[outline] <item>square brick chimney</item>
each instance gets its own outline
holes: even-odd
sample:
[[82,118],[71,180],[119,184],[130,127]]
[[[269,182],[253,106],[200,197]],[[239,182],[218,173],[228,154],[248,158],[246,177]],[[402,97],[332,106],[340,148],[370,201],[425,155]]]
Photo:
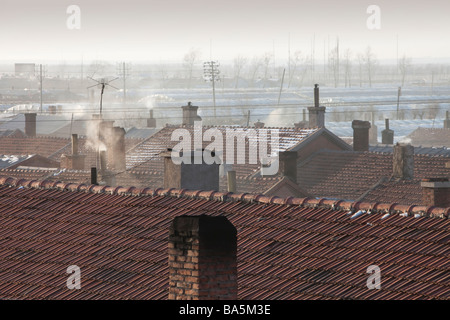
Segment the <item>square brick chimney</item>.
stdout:
[[371,126],[369,121],[354,120],[352,121],[353,135],[353,150],[356,151],[368,151],[369,149],[369,130]]
[[37,114],[35,113],[26,113],[24,114],[25,118],[25,134],[29,137],[35,137],[36,135],[36,120]]
[[312,128],[316,127],[319,128],[325,127],[325,113],[326,107],[322,106],[319,106],[319,85],[315,83],[314,94],[314,107],[308,107],[309,113],[309,127]]
[[237,300],[237,230],[225,216],[214,217],[201,215],[199,216],[179,216],[174,219],[169,230],[169,300]]
[[293,182],[297,183],[297,152],[293,151],[285,151],[279,153],[279,173],[283,176],[290,178]]
[[147,120],[147,127],[150,128],[155,128],[156,126],[156,120],[153,116],[153,110],[150,110],[149,112],[150,116]]
[[71,169],[76,170],[84,170],[85,168],[85,161],[86,155],[79,154],[79,146],[78,135],[76,134],[72,134],[71,140],[72,146],[72,154],[63,154],[61,157],[60,167],[63,168]]
[[450,182],[448,178],[428,178],[422,180],[421,185],[423,192],[423,205],[429,206],[444,207],[442,208],[450,207]]
[[203,119],[197,114],[198,108],[198,106],[193,106],[190,101],[186,106],[182,106],[183,115],[182,124],[185,125],[194,125],[194,121],[200,121]]
[[113,127],[111,131],[112,135],[108,145],[107,144],[109,162],[113,171],[122,171],[126,170],[126,161],[125,138],[125,129],[121,127]]
[[393,148],[393,177],[402,180],[413,179],[414,173],[414,148],[412,145],[402,144],[397,143]]
[[[189,153],[190,160],[190,164],[183,162],[179,164],[175,163],[172,157],[172,150],[168,148],[168,151],[160,154],[164,159],[164,188],[170,188],[196,190],[215,191],[219,191],[219,171],[220,159],[215,153],[208,150],[204,151],[216,160],[211,164],[207,164],[203,156],[203,151],[197,150]],[[178,153],[176,157],[183,157],[183,153]]]

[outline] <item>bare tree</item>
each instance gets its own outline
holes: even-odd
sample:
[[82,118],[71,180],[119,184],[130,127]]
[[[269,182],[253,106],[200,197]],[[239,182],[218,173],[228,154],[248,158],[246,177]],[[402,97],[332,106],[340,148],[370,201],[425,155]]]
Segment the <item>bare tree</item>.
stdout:
[[329,54],[329,67],[333,76],[334,80],[334,86],[337,87],[339,82],[339,63],[338,52],[338,48],[337,46],[331,50]]
[[359,77],[360,87],[362,87],[362,73],[364,61],[364,58],[362,54],[360,52],[357,56],[358,63],[359,67]]
[[265,84],[267,79],[267,75],[270,63],[273,56],[272,53],[268,52],[267,52],[263,54],[262,59],[263,64],[264,68],[264,80],[263,87],[265,87]]
[[347,87],[347,84],[350,88],[351,86],[351,70],[352,66],[351,61],[351,50],[349,49],[347,49],[344,54],[344,69],[345,87]]
[[374,71],[375,68],[377,64],[377,60],[375,55],[372,51],[371,47],[369,46],[368,46],[365,52],[364,58],[364,62],[368,76],[369,81],[369,85],[371,88],[372,84],[372,79]]
[[[290,72],[288,84],[288,88],[289,88],[296,72],[300,65],[304,63],[304,59],[303,55],[301,51],[296,51],[290,59],[289,58],[290,64]],[[305,72],[303,71],[305,70],[303,67],[302,76],[302,83]]]
[[403,55],[403,56],[399,61],[399,70],[401,74],[402,78],[402,88],[404,85],[405,78],[408,70],[411,65],[411,59],[407,57],[405,56],[407,55]]
[[233,61],[235,75],[236,79],[235,88],[239,87],[238,86],[239,78],[242,70],[247,63],[248,59],[245,57],[241,55],[236,56]]
[[191,48],[188,53],[185,54],[183,60],[183,64],[187,71],[188,75],[189,82],[188,83],[188,88],[191,88],[191,84],[194,66],[200,60],[201,54],[200,50],[192,48]]
[[250,69],[251,75],[250,77],[252,82],[254,82],[257,74],[259,70],[262,65],[262,61],[261,61],[260,57],[256,56],[254,56],[251,63],[251,67]]

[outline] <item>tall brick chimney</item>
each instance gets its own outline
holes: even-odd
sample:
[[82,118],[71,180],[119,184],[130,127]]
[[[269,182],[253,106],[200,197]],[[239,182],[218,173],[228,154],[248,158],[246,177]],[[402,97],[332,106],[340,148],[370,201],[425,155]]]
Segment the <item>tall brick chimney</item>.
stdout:
[[84,170],[85,168],[85,161],[86,155],[79,154],[79,146],[78,135],[76,134],[72,134],[71,138],[72,150],[72,154],[65,154],[61,155],[60,167],[63,168],[71,169],[76,170]]
[[280,174],[289,178],[294,182],[297,183],[297,152],[293,151],[285,151],[279,153],[279,172]]
[[185,106],[182,106],[183,116],[182,124],[185,125],[194,125],[194,121],[200,121],[203,119],[197,114],[198,106],[193,106],[190,101],[189,103]]
[[237,230],[225,216],[214,217],[201,215],[199,216],[179,216],[174,219],[169,230],[169,300],[237,300]]
[[393,148],[393,177],[399,179],[405,180],[408,179],[412,179],[414,175],[414,147],[410,145],[402,144],[397,143]]
[[308,107],[309,113],[309,127],[311,128],[316,127],[320,128],[325,127],[325,111],[326,107],[322,106],[319,106],[319,89],[318,84],[315,84],[314,93],[314,107]]
[[389,119],[385,119],[385,128],[382,132],[382,144],[393,144],[394,138],[394,131],[390,129],[389,128]]
[[353,150],[356,151],[368,151],[369,149],[369,130],[371,126],[369,121],[354,120],[352,121],[353,135]]
[[448,178],[430,178],[426,179],[422,179],[421,186],[423,190],[423,205],[430,206],[442,207],[447,208],[445,207],[450,207],[450,182]]
[[149,113],[150,113],[150,117],[147,120],[147,127],[150,128],[155,128],[156,126],[156,119],[154,119],[153,114],[153,110],[150,110]]
[[[219,191],[219,167],[220,159],[215,153],[207,150],[205,152],[209,153],[210,156],[215,159],[214,163],[210,164],[205,163],[203,152],[198,151],[190,153],[191,164],[182,162],[181,164],[175,163],[172,158],[172,150],[169,150],[160,154],[164,159],[164,188],[170,188],[196,190],[215,191]],[[178,156],[182,157],[183,153],[179,153]]]
[[25,118],[25,134],[29,137],[35,137],[36,135],[36,120],[37,114],[35,113],[26,113],[24,114]]
[[110,142],[108,153],[109,153],[109,158],[113,171],[122,171],[126,170],[126,161],[125,138],[125,129],[120,127],[112,127],[112,138]]

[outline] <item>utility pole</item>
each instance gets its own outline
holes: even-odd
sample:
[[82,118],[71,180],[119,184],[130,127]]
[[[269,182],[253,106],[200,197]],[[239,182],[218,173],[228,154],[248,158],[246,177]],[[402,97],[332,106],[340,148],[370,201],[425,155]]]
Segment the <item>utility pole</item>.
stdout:
[[399,101],[401,94],[401,87],[398,87],[398,91],[397,104],[397,120],[399,120]]
[[122,77],[123,81],[123,103],[124,107],[126,107],[127,95],[126,90],[127,92],[126,85],[126,78],[129,76],[131,68],[129,62],[128,64],[125,62],[121,62],[117,67],[117,72],[118,76]]
[[203,66],[204,70],[204,77],[205,81],[211,81],[212,83],[213,95],[214,118],[215,120],[216,118],[216,110],[215,89],[215,83],[216,81],[220,81],[220,76],[219,78],[220,71],[218,68],[220,65],[218,61],[206,61],[208,62],[204,62]]

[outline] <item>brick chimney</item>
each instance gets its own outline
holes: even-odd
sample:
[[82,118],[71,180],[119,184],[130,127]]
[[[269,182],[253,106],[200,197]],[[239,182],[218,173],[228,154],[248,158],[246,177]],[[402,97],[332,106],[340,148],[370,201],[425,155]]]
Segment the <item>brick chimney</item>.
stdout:
[[318,84],[315,84],[314,93],[314,107],[308,107],[309,113],[309,127],[311,128],[316,127],[320,128],[325,127],[325,111],[326,107],[322,106],[319,106],[319,89]]
[[450,207],[450,182],[448,178],[430,178],[426,179],[422,179],[421,186],[423,190],[423,205],[430,206],[442,207],[447,208],[445,207]]
[[214,217],[203,215],[198,216],[179,216],[174,219],[169,230],[169,300],[237,300],[237,230],[225,216]]
[[85,161],[86,155],[79,154],[79,146],[78,135],[76,134],[72,134],[71,140],[72,148],[72,154],[63,154],[61,157],[60,167],[63,168],[71,169],[76,170],[84,170],[85,168]]
[[293,182],[297,183],[297,152],[293,151],[285,151],[279,153],[279,173],[283,176],[290,178]]
[[[168,151],[160,154],[164,159],[164,188],[170,188],[196,190],[215,191],[219,191],[219,169],[220,159],[215,153],[207,150],[205,152],[215,159],[214,163],[210,164],[205,163],[205,160],[203,156],[203,151],[190,152],[190,163],[184,163],[176,164],[172,158],[172,150],[168,148]],[[183,153],[179,153],[177,157],[183,157]]]
[[450,124],[449,111],[446,111],[446,115],[444,121],[444,128],[446,129],[450,129]]
[[369,149],[369,130],[371,126],[369,121],[354,120],[352,121],[353,135],[353,150],[356,151],[368,151]]
[[150,117],[147,120],[147,127],[150,128],[155,128],[156,126],[156,119],[153,118],[153,110],[150,110],[149,113],[150,113]]
[[189,103],[185,106],[182,106],[183,116],[182,124],[185,125],[194,125],[194,121],[200,121],[203,119],[197,114],[198,106],[193,106],[190,101]]
[[29,137],[35,137],[36,135],[36,120],[37,114],[35,113],[26,113],[24,114],[25,118],[25,134]]
[[414,175],[414,147],[410,145],[402,144],[397,143],[393,148],[393,177],[401,180],[412,179]]
[[295,128],[307,128],[309,123],[309,122],[306,121],[306,111],[304,108],[302,111],[302,121],[298,122],[299,123],[294,123]]
[[108,148],[109,160],[113,171],[122,171],[126,170],[126,161],[125,138],[125,129],[120,127],[113,127],[111,133],[112,131],[112,136]]
[[394,139],[394,131],[389,129],[389,119],[385,119],[385,128],[382,132],[382,144],[391,144],[392,146]]

